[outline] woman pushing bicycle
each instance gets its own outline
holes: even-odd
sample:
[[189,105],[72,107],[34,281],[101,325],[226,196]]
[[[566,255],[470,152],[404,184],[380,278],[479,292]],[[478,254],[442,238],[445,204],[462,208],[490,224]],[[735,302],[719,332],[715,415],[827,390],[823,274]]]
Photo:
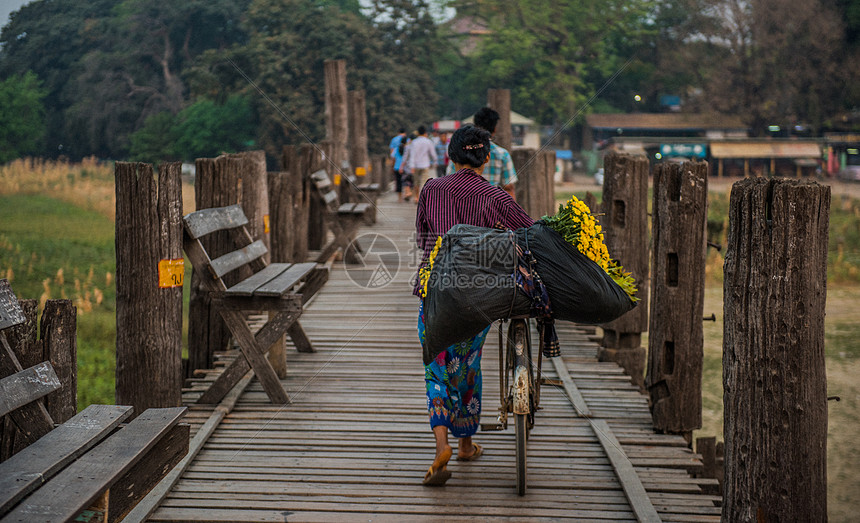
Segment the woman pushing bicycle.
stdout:
[[[504,190],[491,184],[481,176],[489,159],[490,147],[490,133],[470,124],[455,131],[448,145],[448,154],[456,169],[456,173],[427,181],[419,196],[416,221],[418,247],[423,251],[422,267],[426,265],[438,238],[442,236],[454,225],[463,224],[492,228],[497,227],[516,229],[533,225],[534,221]],[[452,476],[446,465],[454,453],[448,441],[448,432],[459,439],[457,459],[467,461],[477,459],[484,450],[471,439],[479,427],[481,407],[481,352],[490,324],[484,330],[472,338],[451,345],[425,367],[425,379],[431,428],[435,438],[436,448],[435,459],[424,477],[423,484],[433,486],[442,485]],[[420,341],[424,344],[425,330],[423,299],[419,307],[418,332]],[[420,277],[413,293],[421,297]]]

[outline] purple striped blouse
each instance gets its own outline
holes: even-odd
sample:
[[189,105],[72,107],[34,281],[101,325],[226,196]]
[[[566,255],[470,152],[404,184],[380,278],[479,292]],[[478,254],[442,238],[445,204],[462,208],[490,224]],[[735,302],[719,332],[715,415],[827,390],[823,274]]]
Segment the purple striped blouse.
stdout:
[[[416,215],[417,246],[423,251],[421,266],[425,264],[438,236],[442,236],[452,227],[458,223],[491,228],[500,225],[506,228],[516,229],[533,225],[534,221],[506,192],[491,184],[473,170],[467,168],[446,176],[429,180],[421,190]],[[417,295],[417,285],[413,293]]]

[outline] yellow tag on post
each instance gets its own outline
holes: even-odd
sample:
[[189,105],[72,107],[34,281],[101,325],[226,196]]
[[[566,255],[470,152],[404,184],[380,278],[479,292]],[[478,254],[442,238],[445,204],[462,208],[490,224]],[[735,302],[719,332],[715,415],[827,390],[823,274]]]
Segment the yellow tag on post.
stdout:
[[340,186],[341,182],[341,176],[339,173],[335,173],[333,177],[333,184],[336,186]]
[[183,285],[184,273],[184,259],[170,259],[160,260],[158,266],[159,284],[159,288],[169,288],[180,287]]
[[356,172],[356,176],[365,176],[367,171],[366,170],[364,167],[356,167],[355,174]]
[[270,217],[269,215],[265,215],[263,216],[264,226],[264,233],[268,234],[269,232],[270,234]]

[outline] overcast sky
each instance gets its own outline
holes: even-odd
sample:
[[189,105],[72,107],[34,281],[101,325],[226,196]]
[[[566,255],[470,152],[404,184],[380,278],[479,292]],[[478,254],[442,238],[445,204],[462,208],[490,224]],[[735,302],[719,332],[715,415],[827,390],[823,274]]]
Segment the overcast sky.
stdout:
[[31,0],[0,0],[0,26],[4,26],[8,23],[10,14],[14,11],[18,10],[21,6],[29,2]]

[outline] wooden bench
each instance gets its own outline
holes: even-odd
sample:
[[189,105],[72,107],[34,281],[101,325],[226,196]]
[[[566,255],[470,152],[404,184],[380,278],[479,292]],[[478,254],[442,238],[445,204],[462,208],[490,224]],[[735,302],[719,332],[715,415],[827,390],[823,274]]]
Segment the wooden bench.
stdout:
[[362,167],[355,168],[355,176],[353,182],[353,186],[358,194],[358,199],[360,203],[368,203],[370,207],[365,214],[365,223],[371,225],[376,223],[377,215],[377,199],[381,191],[381,187],[379,183],[364,181],[368,178],[366,169]]
[[188,451],[190,426],[177,423],[186,412],[186,408],[149,409],[126,426],[118,428],[131,414],[132,406],[91,405],[55,429],[41,399],[62,386],[50,362],[44,362],[23,370],[3,331],[26,320],[5,280],[0,280],[0,368],[6,376],[0,379],[0,417],[8,415],[31,443],[0,464],[0,522],[25,521],[118,521],[134,507]]
[[[358,228],[373,205],[367,202],[341,204],[338,194],[325,169],[321,169],[311,174],[311,179],[318,197],[322,200],[325,214],[325,222],[334,237],[333,241],[323,246],[317,258],[318,262],[323,263],[340,249],[344,254],[344,260],[348,263],[358,263],[356,255],[361,252],[358,244],[353,242]],[[351,243],[355,249],[348,249]]]
[[[234,359],[199,399],[197,403],[218,403],[250,369],[254,370],[270,400],[277,404],[289,404],[289,398],[271,364],[265,357],[266,352],[287,333],[299,352],[314,352],[313,346],[298,322],[303,306],[322,286],[328,279],[328,270],[315,263],[266,263],[263,257],[268,251],[261,240],[254,241],[247,228],[248,221],[239,205],[205,209],[184,216],[184,249],[201,281],[201,288],[210,293],[213,305],[225,321],[243,355]],[[237,250],[213,259],[209,256],[200,239],[218,231],[229,231]],[[257,333],[253,334],[246,320],[246,313],[264,311],[269,313],[269,319]],[[225,275],[243,267],[249,267],[253,274],[228,288],[223,279]]]

